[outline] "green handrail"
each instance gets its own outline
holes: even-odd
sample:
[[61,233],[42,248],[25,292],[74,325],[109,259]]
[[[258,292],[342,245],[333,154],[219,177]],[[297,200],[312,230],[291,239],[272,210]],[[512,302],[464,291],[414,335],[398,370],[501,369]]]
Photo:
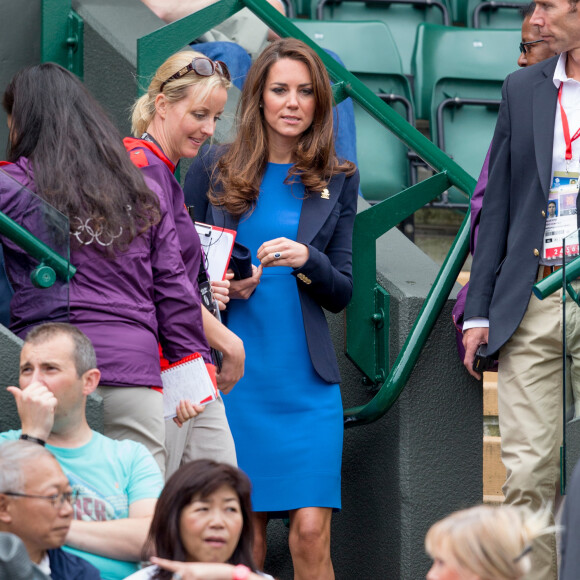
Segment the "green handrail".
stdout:
[[331,77],[338,85],[334,88],[340,99],[350,96],[434,169],[440,173],[430,179],[362,212],[357,215],[353,239],[353,273],[355,281],[352,302],[347,309],[347,354],[372,382],[382,383],[380,389],[367,405],[345,410],[345,426],[350,426],[369,423],[384,415],[400,394],[446,300],[467,256],[470,214],[468,212],[404,345],[387,377],[388,355],[388,294],[376,282],[376,239],[452,185],[471,196],[476,182],[471,176],[378,97],[351,73],[347,71],[293,24],[278,12],[265,0],[220,0],[219,2],[139,39],[137,70],[142,87],[146,86],[157,68],[168,56],[239,10],[246,6],[268,26],[281,36],[299,38],[319,54]]
[[72,10],[71,0],[42,0],[41,37],[41,62],[57,62],[81,78],[83,78],[83,43],[84,25],[83,21],[76,12]]
[[[559,269],[537,283],[533,287],[533,293],[538,299],[542,300],[561,288],[563,285],[563,269]],[[580,277],[580,257],[577,257],[566,264],[566,285]]]
[[37,287],[47,288],[53,285],[57,275],[63,281],[69,281],[76,273],[76,268],[67,260],[61,256],[46,244],[37,238],[27,230],[4,213],[0,212],[0,233],[12,241],[31,256],[39,261],[39,265],[31,274],[31,278]]

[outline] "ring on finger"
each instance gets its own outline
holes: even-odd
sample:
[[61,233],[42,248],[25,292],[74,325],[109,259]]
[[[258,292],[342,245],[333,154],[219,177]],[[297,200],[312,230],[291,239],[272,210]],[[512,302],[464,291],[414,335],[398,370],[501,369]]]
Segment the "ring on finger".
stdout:
[[172,580],[183,580],[183,578],[181,574],[177,572],[175,572],[172,576]]
[[281,252],[275,252],[273,255],[276,260],[280,259],[282,256]]

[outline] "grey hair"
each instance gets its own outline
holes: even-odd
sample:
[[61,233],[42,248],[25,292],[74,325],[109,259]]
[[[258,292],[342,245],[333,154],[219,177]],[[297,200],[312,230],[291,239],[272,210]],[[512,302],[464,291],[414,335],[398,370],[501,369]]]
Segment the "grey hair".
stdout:
[[73,343],[73,357],[77,374],[80,378],[87,371],[91,369],[97,368],[97,360],[93,345],[88,337],[83,332],[73,325],[66,323],[53,323],[42,324],[33,328],[27,335],[25,339],[25,344],[41,344],[59,335],[64,335],[69,337]]
[[54,458],[51,452],[41,445],[28,441],[20,440],[6,442],[0,445],[0,493],[19,491],[24,491],[25,479],[24,467],[41,458],[46,457]]

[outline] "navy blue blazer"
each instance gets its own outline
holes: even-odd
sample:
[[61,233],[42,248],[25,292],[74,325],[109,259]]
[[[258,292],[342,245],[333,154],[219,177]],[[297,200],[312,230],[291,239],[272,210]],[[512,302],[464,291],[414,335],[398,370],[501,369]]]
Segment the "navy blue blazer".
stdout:
[[502,99],[490,154],[489,175],[483,206],[477,246],[474,256],[465,309],[465,320],[474,317],[487,317],[490,322],[488,352],[497,352],[511,336],[519,325],[526,311],[537,276],[546,220],[547,206],[551,177],[554,126],[557,102],[557,90],[553,82],[553,75],[558,60],[557,56],[536,65],[519,70],[507,76],[502,89]]
[[[349,178],[342,172],[333,176],[328,186],[329,200],[321,196],[320,192],[308,192],[303,202],[296,240],[309,248],[309,258],[302,267],[294,269],[292,273],[296,278],[308,347],[313,366],[321,378],[330,383],[338,383],[340,379],[337,361],[323,308],[335,313],[345,308],[352,296],[352,234],[357,205],[359,175],[358,171]],[[209,147],[201,152],[195,159],[187,173],[184,188],[186,204],[194,206],[196,220],[231,229],[237,230],[238,219],[220,208],[210,204],[207,195],[213,170],[219,157],[226,149],[222,147]]]

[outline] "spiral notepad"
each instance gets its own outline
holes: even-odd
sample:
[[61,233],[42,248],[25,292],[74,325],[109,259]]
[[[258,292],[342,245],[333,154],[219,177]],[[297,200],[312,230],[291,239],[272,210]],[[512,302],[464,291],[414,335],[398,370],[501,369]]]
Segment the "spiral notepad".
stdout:
[[199,353],[194,353],[171,365],[161,372],[163,387],[164,415],[166,420],[176,417],[176,408],[181,400],[189,400],[195,404],[207,404],[218,398],[218,390],[208,371],[205,362]]

